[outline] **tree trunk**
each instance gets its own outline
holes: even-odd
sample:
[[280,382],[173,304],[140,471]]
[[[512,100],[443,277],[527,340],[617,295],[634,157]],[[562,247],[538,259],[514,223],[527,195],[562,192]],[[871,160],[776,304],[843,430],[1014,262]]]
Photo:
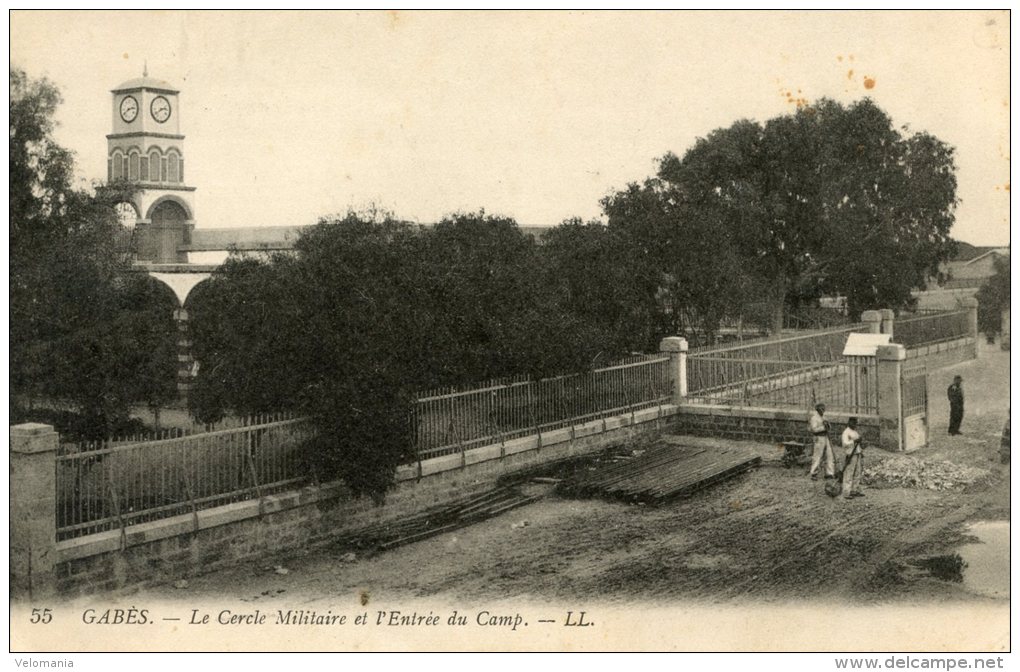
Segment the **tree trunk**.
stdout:
[[783,329],[784,315],[784,305],[782,301],[776,301],[771,305],[770,328],[770,333],[773,335],[780,335]]
[[777,278],[773,286],[773,295],[770,308],[771,313],[770,318],[770,331],[772,335],[777,335],[781,334],[783,329],[786,283],[784,279]]

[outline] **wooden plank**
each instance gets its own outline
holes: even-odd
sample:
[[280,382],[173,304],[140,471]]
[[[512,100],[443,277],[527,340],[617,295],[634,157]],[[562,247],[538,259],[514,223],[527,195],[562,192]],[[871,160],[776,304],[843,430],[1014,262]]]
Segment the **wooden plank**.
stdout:
[[760,457],[749,452],[736,449],[700,449],[672,446],[660,446],[628,461],[601,467],[596,472],[582,475],[562,484],[561,492],[582,496],[601,496],[627,499],[633,501],[657,501],[691,493],[760,464]]

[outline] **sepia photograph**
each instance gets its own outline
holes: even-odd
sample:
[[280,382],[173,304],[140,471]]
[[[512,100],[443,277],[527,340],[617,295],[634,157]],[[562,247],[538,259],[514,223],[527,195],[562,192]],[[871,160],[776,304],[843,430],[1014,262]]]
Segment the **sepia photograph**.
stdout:
[[1003,668],[1010,655],[1010,11],[815,11],[238,11],[16,10],[9,12],[9,656],[17,667],[75,667],[75,654],[127,652],[634,652],[785,653],[790,669]]

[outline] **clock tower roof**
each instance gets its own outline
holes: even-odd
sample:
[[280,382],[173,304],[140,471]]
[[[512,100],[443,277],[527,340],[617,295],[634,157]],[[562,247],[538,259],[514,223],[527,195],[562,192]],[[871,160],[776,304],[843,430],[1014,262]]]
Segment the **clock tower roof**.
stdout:
[[143,76],[125,81],[113,89],[112,93],[118,93],[145,89],[170,93],[179,93],[179,89],[170,83],[166,81],[147,76]]

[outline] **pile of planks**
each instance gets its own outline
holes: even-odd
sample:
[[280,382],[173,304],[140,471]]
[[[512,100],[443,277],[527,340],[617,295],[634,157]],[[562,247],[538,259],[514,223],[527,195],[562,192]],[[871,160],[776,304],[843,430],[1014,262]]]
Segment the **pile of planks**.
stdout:
[[404,519],[382,523],[358,530],[338,540],[337,545],[342,548],[354,548],[370,551],[382,551],[418,541],[484,520],[536,501],[539,496],[526,496],[513,487],[504,486],[481,494],[436,507]]
[[761,458],[745,449],[728,447],[724,448],[696,448],[664,444],[659,444],[638,456],[599,466],[589,472],[578,475],[558,486],[561,494],[578,497],[602,497],[623,499],[628,501],[653,503],[687,495],[761,464]]

